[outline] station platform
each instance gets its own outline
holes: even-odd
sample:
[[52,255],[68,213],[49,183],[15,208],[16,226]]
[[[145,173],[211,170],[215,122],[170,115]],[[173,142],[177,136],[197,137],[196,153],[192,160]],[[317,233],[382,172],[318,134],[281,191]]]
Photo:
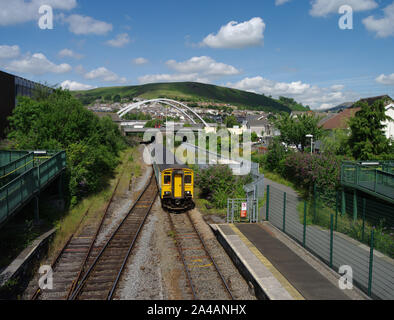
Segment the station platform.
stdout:
[[297,254],[283,242],[279,240],[269,225],[264,224],[223,224],[211,225],[219,241],[229,254],[240,271],[246,279],[251,282],[259,299],[278,300],[348,300],[353,298],[348,295],[325,276]]

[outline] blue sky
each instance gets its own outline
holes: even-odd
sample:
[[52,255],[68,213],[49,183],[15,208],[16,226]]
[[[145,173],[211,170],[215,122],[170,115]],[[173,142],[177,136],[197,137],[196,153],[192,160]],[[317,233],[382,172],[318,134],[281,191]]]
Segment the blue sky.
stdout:
[[[174,81],[197,81],[227,86],[278,97],[282,95],[291,97],[315,109],[329,107],[359,98],[384,94],[394,95],[394,0],[267,0],[247,1],[164,0],[130,1],[122,0],[104,1],[82,0],[0,0],[0,69],[15,74],[37,81],[44,81],[72,89],[85,89],[103,86],[132,85],[151,82]],[[344,3],[353,9],[353,29],[342,30],[337,23],[342,15],[337,12]],[[40,5],[49,5],[53,10],[53,29],[39,29]]]

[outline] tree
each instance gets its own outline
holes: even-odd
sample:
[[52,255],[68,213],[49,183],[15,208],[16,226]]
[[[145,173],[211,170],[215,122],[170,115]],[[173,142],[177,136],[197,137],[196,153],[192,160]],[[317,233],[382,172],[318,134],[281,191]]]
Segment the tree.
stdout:
[[118,103],[116,102],[121,102],[121,98],[119,94],[115,95],[113,98],[113,102]]
[[71,196],[71,203],[75,204],[82,195],[88,192],[94,192],[103,186],[103,180],[105,176],[111,173],[118,163],[118,154],[125,146],[124,141],[118,127],[109,117],[99,118],[90,111],[83,107],[81,102],[72,96],[70,92],[57,89],[47,97],[42,96],[37,100],[26,97],[20,97],[12,115],[9,119],[11,130],[8,137],[17,149],[32,150],[66,150],[67,156],[67,171],[69,195]]
[[393,120],[385,114],[384,100],[377,100],[370,106],[365,102],[360,101],[354,106],[361,108],[349,122],[351,133],[349,140],[349,144],[354,158],[362,160],[369,160],[382,158],[393,152],[393,148],[390,144],[390,140],[385,135],[383,131],[385,125],[382,123],[387,120]]
[[226,117],[225,122],[225,124],[227,128],[233,128],[235,126],[239,125],[239,124],[235,116],[233,115]]
[[256,132],[252,132],[251,135],[251,141],[253,142],[257,142],[259,138],[258,137],[258,136]]
[[310,115],[305,114],[299,115],[295,118],[293,118],[287,113],[282,113],[279,117],[271,120],[271,121],[278,130],[280,130],[281,135],[280,140],[288,145],[301,145],[302,152],[309,143],[311,138],[307,138],[306,135],[311,134],[313,135],[315,141],[321,138],[323,134],[323,129],[317,125],[321,118]]
[[322,138],[322,151],[325,153],[329,153],[342,156],[350,156],[350,158],[352,154],[348,142],[349,138],[350,130],[342,129],[334,129],[328,134]]

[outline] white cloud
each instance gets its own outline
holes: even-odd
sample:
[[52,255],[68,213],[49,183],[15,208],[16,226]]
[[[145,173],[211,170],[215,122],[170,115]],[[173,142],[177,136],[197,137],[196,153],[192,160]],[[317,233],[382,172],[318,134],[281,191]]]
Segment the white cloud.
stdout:
[[89,72],[84,75],[85,78],[91,80],[100,80],[106,82],[123,83],[127,82],[126,78],[118,76],[117,74],[111,71],[104,67],[100,67],[98,68],[93,70]]
[[89,85],[84,84],[76,82],[76,81],[67,80],[63,82],[60,85],[63,89],[67,89],[71,91],[89,90],[92,89],[96,88],[96,87]]
[[200,77],[198,73],[194,73],[192,74],[160,74],[146,75],[138,78],[139,82],[139,83],[144,84],[148,83],[165,82],[182,82],[186,81],[197,82],[208,83],[210,82],[208,78]]
[[275,0],[275,5],[278,6],[286,3],[292,0]]
[[12,46],[4,45],[0,45],[0,59],[6,59],[15,58],[20,55],[20,50],[19,46],[16,45]]
[[11,25],[28,22],[39,18],[38,10],[41,5],[47,5],[51,6],[55,10],[70,10],[76,7],[77,4],[77,0],[34,0],[27,2],[23,0],[0,0],[0,25],[6,26]]
[[102,21],[96,20],[91,17],[74,14],[62,19],[69,24],[69,31],[77,35],[87,35],[89,34],[104,35],[113,30],[113,25]]
[[233,21],[230,22],[226,25],[221,27],[221,28],[217,34],[210,34],[202,41],[201,46],[207,46],[213,48],[241,48],[245,47],[261,45],[263,44],[264,32],[266,25],[260,17],[255,17],[248,21],[240,23]]
[[71,66],[67,64],[63,64],[57,65],[47,59],[45,55],[41,53],[36,53],[32,55],[28,54],[22,58],[18,60],[14,60],[5,66],[6,69],[12,71],[12,72],[29,73],[36,75],[41,75],[47,73],[55,73],[59,74],[68,72],[72,70]]
[[347,5],[352,7],[353,11],[364,11],[373,9],[379,6],[374,0],[314,0],[311,2],[312,6],[310,14],[315,17],[319,17],[326,16],[331,13],[338,13],[339,8],[343,5]]
[[147,64],[149,62],[146,58],[140,57],[133,60],[133,62],[134,64],[139,65]]
[[69,49],[63,49],[58,53],[59,57],[63,58],[66,57],[76,59],[80,59],[84,56],[83,55],[76,53]]
[[166,62],[167,66],[176,71],[180,73],[195,73],[202,74],[208,76],[215,76],[213,77],[235,75],[241,73],[235,67],[218,62],[211,58],[206,56],[199,57],[193,57],[187,61],[181,62],[177,62],[174,60],[170,60]]
[[344,86],[340,85],[335,85],[328,88],[323,88],[298,81],[289,83],[273,81],[259,76],[252,78],[246,78],[236,83],[228,83],[227,86],[242,90],[253,92],[261,94],[270,95],[276,98],[280,96],[284,96],[293,98],[297,101],[310,106],[314,109],[324,109],[328,107],[333,107],[345,101],[353,101],[360,97],[356,93],[348,91],[343,91]]
[[368,17],[363,20],[363,23],[368,30],[371,31],[376,32],[377,37],[381,37],[382,38],[390,36],[394,36],[394,1],[391,5],[387,6],[384,10],[384,17],[379,19],[375,19],[372,15]]
[[241,72],[233,66],[218,62],[211,58],[206,56],[202,56],[200,57],[195,57],[183,62],[178,62],[174,60],[170,60],[166,62],[167,66],[178,73],[172,74],[158,74],[146,75],[139,78],[139,83],[164,82],[171,82],[188,81],[210,83],[215,79],[226,76],[236,75]]
[[115,39],[110,40],[105,43],[110,46],[119,48],[123,47],[130,42],[130,38],[128,34],[127,33],[124,33],[117,35]]
[[379,84],[390,85],[394,85],[394,73],[391,74],[386,76],[387,75],[382,74],[376,78],[376,82],[381,83]]

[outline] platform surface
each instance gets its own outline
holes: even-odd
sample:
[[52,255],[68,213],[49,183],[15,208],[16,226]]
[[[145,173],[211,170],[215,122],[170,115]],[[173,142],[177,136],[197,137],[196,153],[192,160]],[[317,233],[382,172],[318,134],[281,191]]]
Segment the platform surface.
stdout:
[[224,225],[217,225],[219,231],[224,237],[228,244],[237,255],[240,260],[254,277],[270,299],[289,300],[349,300],[350,298],[345,293],[319,272],[294,252],[274,235],[267,226],[260,224],[248,224]]

